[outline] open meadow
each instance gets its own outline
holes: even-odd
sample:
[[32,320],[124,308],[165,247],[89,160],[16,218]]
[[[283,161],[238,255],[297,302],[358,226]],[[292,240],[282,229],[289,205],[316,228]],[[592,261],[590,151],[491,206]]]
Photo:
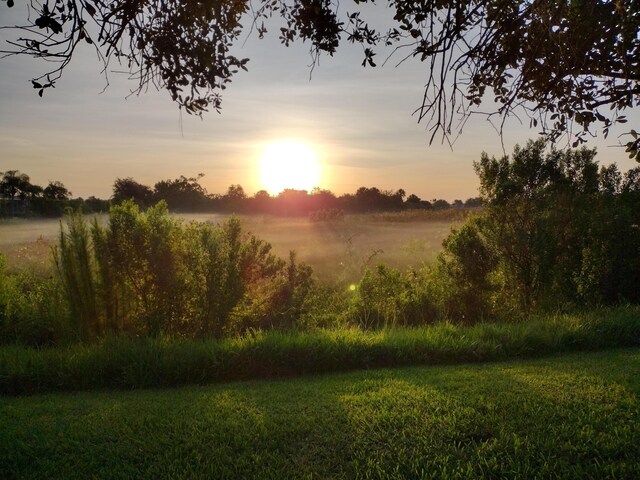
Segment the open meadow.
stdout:
[[[290,250],[296,251],[299,261],[309,264],[320,279],[329,282],[350,282],[359,279],[365,267],[381,262],[394,267],[416,267],[433,262],[451,228],[460,225],[467,214],[462,211],[442,212],[406,212],[379,214],[348,215],[340,220],[329,222],[314,222],[306,218],[253,215],[239,216],[243,229],[271,243],[275,254],[286,259]],[[0,252],[6,256],[9,270],[25,269],[49,275],[51,248],[57,243],[60,232],[60,219],[6,219],[0,221]],[[186,222],[194,221],[217,223],[225,221],[230,215],[218,214],[175,214]],[[88,219],[96,218],[102,226],[108,221],[107,215],[88,215]]]
[[0,456],[4,478],[117,479],[121,478],[188,479],[299,479],[322,478],[346,479],[593,478],[637,479],[640,475],[640,399],[640,352],[637,348],[565,355],[545,359],[487,364],[374,370],[285,380],[251,382],[161,390],[86,392],[0,399]]

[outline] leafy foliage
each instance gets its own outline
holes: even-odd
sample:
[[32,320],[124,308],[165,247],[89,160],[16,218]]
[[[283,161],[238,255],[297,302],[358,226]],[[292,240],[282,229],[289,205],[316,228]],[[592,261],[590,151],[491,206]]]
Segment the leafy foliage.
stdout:
[[[481,112],[479,106],[489,100],[497,106],[489,116],[499,116],[501,129],[507,116],[522,113],[552,141],[576,127],[576,147],[600,124],[605,137],[614,123],[627,121],[621,111],[639,106],[640,98],[640,1],[577,0],[554,2],[497,0],[451,1],[389,1],[387,9],[391,27],[387,32],[376,31],[366,20],[368,0],[355,0],[351,11],[341,13],[338,0],[260,0],[255,6],[246,0],[153,2],[149,0],[119,0],[111,2],[77,0],[46,2],[30,1],[34,14],[24,27],[16,27],[20,35],[11,52],[56,61],[60,66],[31,82],[40,95],[55,84],[80,44],[93,44],[106,66],[113,58],[126,66],[142,92],[150,85],[161,85],[186,112],[199,114],[210,108],[220,110],[220,94],[237,71],[246,69],[247,61],[230,53],[245,24],[261,37],[266,34],[272,17],[280,17],[279,39],[285,46],[298,39],[310,42],[315,63],[320,53],[334,54],[341,41],[363,45],[363,66],[375,67],[376,51],[386,45],[409,52],[401,61],[411,58],[427,63],[427,79],[424,97],[418,118],[428,120],[432,139],[440,132],[446,139],[460,129],[453,122]],[[636,135],[626,146],[630,154],[640,159]]]
[[59,181],[52,181],[44,188],[43,193],[44,198],[55,200],[67,200],[71,197],[72,193]]
[[479,219],[471,219],[458,230],[454,230],[451,234],[443,243],[444,250],[439,256],[434,276],[440,292],[439,297],[446,317],[462,323],[474,323],[482,319],[490,317],[496,310],[492,308],[493,295],[496,290],[496,283],[492,277],[493,273],[498,265],[498,256],[482,233],[482,227]]
[[81,338],[86,339],[91,338],[101,333],[99,327],[96,301],[95,280],[92,265],[89,231],[80,213],[69,212],[67,219],[67,233],[61,229],[58,247],[54,249],[54,260],[62,282],[68,302],[70,314],[74,329]]
[[598,167],[595,150],[546,150],[545,141],[529,141],[525,147],[516,147],[511,158],[507,156],[497,159],[484,154],[475,165],[479,178],[484,210],[446,238],[435,266],[412,273],[418,280],[414,282],[397,271],[381,266],[374,272],[367,272],[361,280],[356,301],[358,308],[352,314],[363,325],[379,326],[406,322],[406,318],[418,318],[420,323],[443,319],[470,324],[489,318],[516,319],[534,311],[571,308],[580,305],[611,305],[623,302],[637,304],[640,300],[640,166],[622,174],[615,165]]
[[375,269],[367,269],[357,287],[349,314],[349,320],[360,328],[371,329],[388,328],[400,326],[413,326],[429,324],[448,319],[440,305],[438,296],[431,273],[428,269],[414,270],[404,272],[379,264]]
[[639,221],[640,199],[637,194],[639,169],[632,169],[623,176],[614,165],[598,169],[594,150],[545,151],[545,143],[540,140],[515,149],[512,159],[505,157],[497,159],[483,155],[476,168],[480,178],[482,195],[487,208],[481,225],[483,234],[500,259],[500,267],[508,289],[515,294],[521,308],[526,310],[545,301],[558,302],[586,301],[592,303],[612,303],[622,300],[638,303],[640,278],[640,232],[637,227]]
[[60,343],[69,339],[72,332],[69,323],[69,317],[64,300],[63,290],[56,278],[40,278],[29,272],[22,272],[18,274],[7,274],[5,258],[0,253],[0,344],[10,343],[33,346],[50,346]]
[[293,253],[288,263],[274,256],[268,243],[243,233],[238,220],[233,218],[221,226],[199,223],[183,224],[169,215],[166,203],[161,202],[141,213],[137,205],[130,200],[111,208],[108,226],[103,227],[94,221],[90,231],[82,215],[71,213],[67,219],[67,230],[61,232],[60,244],[56,254],[56,265],[63,283],[75,330],[83,338],[94,338],[107,333],[126,333],[156,337],[160,335],[212,336],[218,337],[252,328],[277,327],[291,327],[300,313],[310,286],[311,268],[296,263]]
[[139,205],[146,206],[150,204],[152,200],[152,190],[147,186],[139,183],[132,178],[128,177],[123,179],[117,178],[114,183],[113,190],[113,201],[116,203],[121,203],[127,200],[132,200]]

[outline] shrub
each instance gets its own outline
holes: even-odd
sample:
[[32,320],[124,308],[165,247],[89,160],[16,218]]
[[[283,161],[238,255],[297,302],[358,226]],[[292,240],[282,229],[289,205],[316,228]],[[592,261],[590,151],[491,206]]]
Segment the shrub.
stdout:
[[5,344],[14,343],[32,346],[45,346],[61,344],[68,339],[70,332],[61,285],[56,278],[40,278],[27,272],[7,273],[4,257],[0,253],[0,343]]
[[437,265],[433,273],[438,292],[437,297],[440,302],[440,307],[446,317],[460,323],[471,324],[490,317],[493,312],[492,305],[492,298],[497,289],[494,274],[498,266],[498,258],[481,234],[478,227],[479,217],[469,221],[458,230],[454,230],[443,242],[444,251],[439,255]]
[[273,328],[288,329],[295,327],[306,308],[306,298],[313,287],[311,267],[301,264],[297,264],[294,252],[290,252],[289,263],[284,262],[271,255],[266,262],[255,256],[251,250],[247,248],[249,256],[245,261],[247,265],[259,266],[263,271],[247,284],[247,291],[242,300],[232,312],[232,329],[229,333],[237,333],[252,329],[269,329]]
[[73,328],[82,339],[93,338],[106,332],[153,336],[168,335],[209,336],[218,337],[255,328],[291,328],[303,312],[306,296],[312,287],[310,267],[296,263],[293,252],[286,262],[272,254],[270,244],[242,232],[239,220],[234,217],[222,225],[193,223],[186,225],[170,216],[166,205],[163,201],[143,212],[131,200],[111,208],[108,225],[104,228],[93,222],[91,234],[81,214],[71,213],[67,216],[67,227],[61,229],[60,244],[55,254],[56,264],[73,320]]
[[438,315],[428,287],[429,282],[427,270],[421,271],[411,270],[405,273],[379,264],[376,269],[366,271],[357,287],[352,309],[351,316],[356,324],[362,328],[378,328],[396,326],[421,325],[434,322]]

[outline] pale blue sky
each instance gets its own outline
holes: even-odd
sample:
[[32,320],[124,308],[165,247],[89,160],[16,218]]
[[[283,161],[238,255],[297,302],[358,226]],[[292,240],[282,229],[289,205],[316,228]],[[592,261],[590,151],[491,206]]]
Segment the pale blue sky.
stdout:
[[[266,41],[251,37],[234,51],[237,56],[250,57],[249,72],[239,73],[224,93],[222,114],[209,112],[202,120],[180,113],[164,91],[125,98],[133,85],[121,74],[109,73],[110,85],[104,93],[105,80],[90,45],[80,50],[56,88],[40,99],[28,81],[47,66],[26,58],[4,58],[0,63],[0,171],[16,168],[30,175],[35,183],[46,184],[48,180],[60,180],[77,196],[109,197],[115,177],[132,177],[151,186],[158,180],[205,173],[202,182],[210,192],[223,193],[231,183],[240,183],[250,195],[261,187],[257,178],[257,165],[265,142],[291,137],[308,143],[317,149],[324,171],[320,186],[338,193],[352,192],[362,185],[394,190],[402,188],[423,198],[465,199],[477,195],[477,181],[471,164],[484,151],[497,156],[503,154],[500,139],[488,122],[480,118],[471,120],[452,150],[436,141],[429,147],[426,129],[411,114],[420,103],[427,69],[418,62],[408,61],[396,69],[392,60],[385,68],[361,68],[361,49],[346,44],[335,57],[324,56],[310,79],[308,47],[300,43],[285,49],[271,33]],[[637,165],[626,159],[622,149],[607,147],[617,142],[614,138],[595,141],[602,164],[617,161],[623,170]],[[504,140],[506,151],[535,137],[537,132],[512,120],[508,126]],[[11,10],[0,4],[0,25],[15,24],[22,1]],[[637,126],[640,118],[637,111],[631,116]],[[0,32],[0,42],[7,38],[7,31]]]

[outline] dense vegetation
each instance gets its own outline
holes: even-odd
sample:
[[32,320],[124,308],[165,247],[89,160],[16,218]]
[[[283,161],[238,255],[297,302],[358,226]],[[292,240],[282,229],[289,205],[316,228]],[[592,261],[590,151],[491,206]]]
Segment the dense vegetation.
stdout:
[[264,329],[303,329],[355,327],[366,329],[426,325],[441,321],[468,324],[484,321],[515,320],[536,312],[570,310],[582,306],[637,304],[640,298],[640,167],[622,175],[614,165],[599,168],[593,150],[546,151],[542,140],[517,149],[511,158],[494,159],[484,155],[476,164],[485,208],[444,240],[443,249],[434,265],[402,271],[383,265],[368,269],[357,283],[329,285],[316,282],[309,267],[298,263],[293,251],[285,261],[272,253],[270,244],[241,231],[237,218],[222,224],[184,223],[169,214],[164,201],[143,211],[131,199],[111,208],[108,225],[88,224],[80,214],[70,213],[54,253],[56,275],[42,279],[27,272],[7,274],[0,259],[0,342],[39,345],[59,345],[77,341],[93,341],[108,335],[155,337],[221,338]]
[[[0,254],[0,395],[0,455],[4,476],[60,478],[147,476],[158,478],[312,478],[479,478],[551,476],[597,478],[634,478],[638,476],[638,352],[640,337],[640,167],[622,174],[613,166],[599,168],[593,150],[546,151],[543,142],[531,142],[508,158],[483,157],[476,163],[484,208],[474,212],[446,238],[435,263],[405,270],[372,264],[373,251],[357,280],[322,281],[291,252],[286,260],[276,256],[268,243],[242,230],[238,217],[219,224],[186,221],[170,215],[166,201],[139,205],[129,198],[111,206],[106,223],[69,210],[47,270],[10,270]],[[282,381],[277,378],[375,368],[455,364],[529,358],[578,351],[583,354],[532,363],[382,370]],[[16,399],[7,396],[60,391],[159,388],[267,378],[272,382],[196,387],[172,391],[56,394]],[[325,208],[307,226],[330,229],[354,219]],[[408,218],[425,211],[414,210],[400,214]]]
[[242,234],[238,219],[231,219],[223,225],[200,223],[184,224],[168,215],[166,204],[161,203],[141,213],[133,202],[127,202],[111,208],[108,227],[102,227],[96,222],[89,228],[82,216],[72,213],[68,218],[68,230],[61,233],[59,245],[54,252],[55,263],[61,279],[60,286],[68,307],[71,331],[85,341],[108,333],[150,336],[167,335],[210,336],[218,337],[250,328],[286,328],[292,325],[311,285],[310,268],[297,264],[293,252],[286,263],[272,254],[270,245],[252,236]]
[[466,478],[605,478],[632,479],[640,477],[638,449],[640,442],[640,352],[636,349],[561,356],[542,360],[448,367],[381,370],[264,382],[248,382],[214,386],[128,392],[87,392],[71,395],[55,394],[16,398],[0,398],[0,450],[4,478],[158,478],[218,479],[345,478],[443,479]]
[[527,312],[537,308],[554,308],[566,304],[612,304],[618,302],[639,303],[640,297],[640,166],[630,170],[623,175],[614,164],[598,168],[595,150],[586,149],[545,152],[544,142],[528,142],[525,148],[516,147],[512,157],[489,158],[485,153],[475,165],[481,184],[480,189],[486,208],[485,212],[468,223],[445,242],[445,249],[450,259],[446,264],[473,289],[496,294],[503,305],[511,305],[512,309]]
[[53,349],[42,349],[0,345],[0,394],[29,394],[60,390],[66,391],[108,388],[125,389],[172,387],[180,385],[284,377],[363,369],[412,365],[455,364],[535,357],[566,352],[640,346],[640,309],[636,307],[620,307],[566,315],[549,315],[516,323],[482,323],[471,326],[456,326],[449,323],[417,328],[391,328],[368,332],[357,328],[336,328],[302,332],[264,331],[221,340],[108,337],[97,342],[72,345]]

